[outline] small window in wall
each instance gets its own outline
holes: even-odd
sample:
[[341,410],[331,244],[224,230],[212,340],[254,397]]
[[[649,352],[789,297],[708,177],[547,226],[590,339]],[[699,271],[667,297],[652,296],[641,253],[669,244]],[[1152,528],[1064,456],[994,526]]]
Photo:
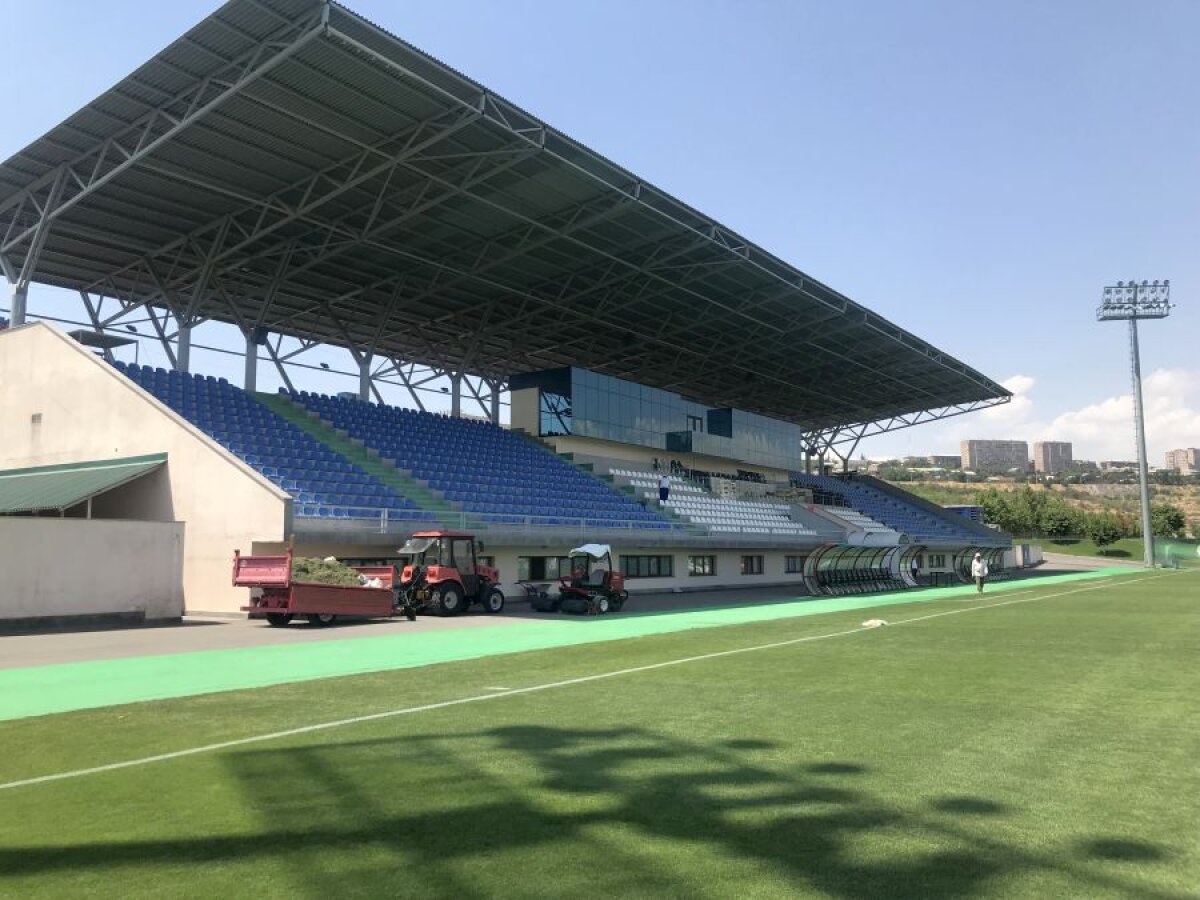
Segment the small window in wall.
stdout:
[[741,557],[741,575],[759,575],[763,573],[763,556],[759,555],[745,555]]
[[671,577],[673,573],[673,557],[668,555],[662,556],[620,556],[621,571],[629,578],[658,577]]
[[700,416],[688,415],[687,418],[688,426],[688,430],[695,432],[704,432],[704,421]]
[[518,557],[517,572],[517,581],[552,581],[570,573],[570,559],[566,557],[544,557],[540,556],[530,557]]
[[787,555],[785,558],[785,573],[790,574],[799,574],[803,573],[804,561],[804,557],[796,555]]
[[929,559],[929,568],[932,569],[945,568],[946,563],[944,554],[930,554]]
[[712,576],[716,574],[716,556],[708,555],[702,556],[688,556],[688,572],[689,576]]

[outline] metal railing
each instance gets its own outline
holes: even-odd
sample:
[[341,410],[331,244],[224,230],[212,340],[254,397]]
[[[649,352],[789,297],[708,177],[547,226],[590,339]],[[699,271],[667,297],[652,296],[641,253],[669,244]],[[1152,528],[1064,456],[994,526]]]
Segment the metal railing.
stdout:
[[694,534],[699,526],[662,520],[657,522],[642,520],[615,520],[591,516],[527,515],[508,513],[487,513],[466,511],[438,512],[419,510],[403,510],[316,503],[294,503],[293,518],[298,522],[334,525],[339,531],[369,531],[388,534],[427,529],[445,528],[461,530],[478,530],[488,528],[502,528],[508,530],[567,530],[591,533],[602,530],[651,534]]

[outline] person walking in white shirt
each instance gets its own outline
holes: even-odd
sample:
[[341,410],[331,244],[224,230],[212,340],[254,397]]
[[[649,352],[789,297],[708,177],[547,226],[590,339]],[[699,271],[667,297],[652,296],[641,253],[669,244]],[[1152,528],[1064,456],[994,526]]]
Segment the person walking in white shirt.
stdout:
[[667,474],[663,474],[659,480],[659,498],[660,506],[665,504],[668,498],[671,484],[671,479]]
[[971,574],[975,581],[978,593],[982,593],[984,588],[984,582],[989,573],[987,563],[982,559],[981,554],[977,552],[974,556],[971,566]]

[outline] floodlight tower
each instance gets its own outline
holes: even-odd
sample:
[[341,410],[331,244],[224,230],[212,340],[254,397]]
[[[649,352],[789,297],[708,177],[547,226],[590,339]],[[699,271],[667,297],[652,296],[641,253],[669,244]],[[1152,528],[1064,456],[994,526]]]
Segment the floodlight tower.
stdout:
[[1144,543],[1144,566],[1153,567],[1153,541],[1150,510],[1146,445],[1145,436],[1137,323],[1139,319],[1161,319],[1169,316],[1169,281],[1150,283],[1144,280],[1139,284],[1132,280],[1128,282],[1118,282],[1116,286],[1106,286],[1103,290],[1102,304],[1097,310],[1097,321],[1129,320],[1129,332],[1135,427],[1137,444],[1142,526]]

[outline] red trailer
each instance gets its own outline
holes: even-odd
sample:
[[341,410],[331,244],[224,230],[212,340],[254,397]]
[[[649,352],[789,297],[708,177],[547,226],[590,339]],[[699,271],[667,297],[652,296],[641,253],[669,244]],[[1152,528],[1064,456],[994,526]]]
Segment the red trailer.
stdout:
[[402,612],[411,620],[415,620],[415,614],[408,605],[397,609],[394,566],[372,566],[352,567],[368,579],[379,579],[381,587],[348,587],[292,581],[292,553],[282,556],[243,556],[236,550],[233,569],[233,586],[259,589],[249,605],[240,608],[254,618],[265,617],[270,626],[281,627],[290,623],[295,616],[304,616],[312,625],[323,626],[331,624],[340,616],[372,618],[386,618]]

